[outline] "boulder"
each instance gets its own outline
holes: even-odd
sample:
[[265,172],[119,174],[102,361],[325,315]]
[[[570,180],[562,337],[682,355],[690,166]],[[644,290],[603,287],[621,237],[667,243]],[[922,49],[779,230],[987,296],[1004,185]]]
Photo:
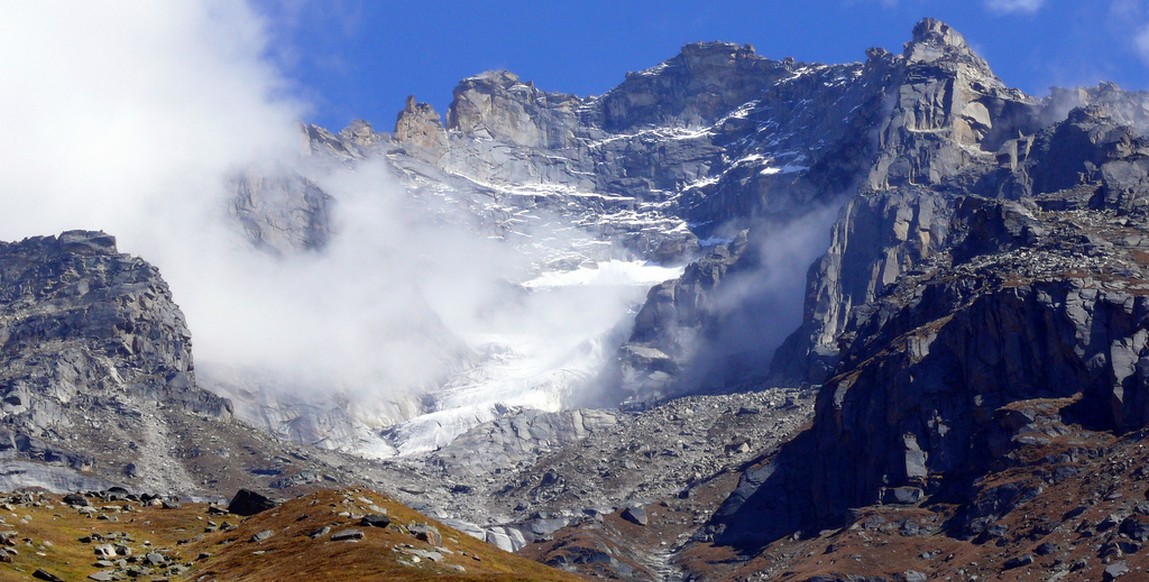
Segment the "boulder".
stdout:
[[351,542],[363,539],[364,534],[361,530],[355,529],[344,529],[335,532],[331,536],[331,541],[347,541]]
[[921,502],[924,497],[924,493],[922,489],[917,487],[895,487],[891,488],[883,488],[881,495],[881,501],[884,504],[901,505],[915,505]]
[[85,507],[90,505],[90,503],[84,495],[72,493],[63,497],[62,501],[66,504],[75,507]]
[[433,546],[438,546],[442,545],[442,537],[439,531],[436,527],[427,524],[419,523],[414,523],[407,527],[408,531],[418,539],[428,543]]
[[1132,570],[1124,560],[1122,560],[1110,564],[1105,567],[1103,571],[1103,580],[1106,581],[1114,580],[1123,576],[1131,572]]
[[32,577],[38,580],[42,580],[48,582],[65,582],[64,579],[43,569],[37,569],[33,572]]
[[648,515],[646,509],[640,506],[631,506],[623,510],[621,517],[626,520],[637,525],[644,526],[648,526]]
[[244,516],[251,516],[276,507],[277,503],[263,495],[247,489],[240,489],[231,500],[226,510],[233,514]]
[[391,519],[387,515],[373,514],[369,514],[360,519],[360,525],[371,527],[385,528],[391,523]]

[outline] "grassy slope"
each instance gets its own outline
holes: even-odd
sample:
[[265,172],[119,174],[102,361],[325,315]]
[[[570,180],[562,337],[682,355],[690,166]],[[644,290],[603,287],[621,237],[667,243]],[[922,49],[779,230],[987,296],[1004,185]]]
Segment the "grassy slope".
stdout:
[[[366,490],[354,489],[343,491],[320,491],[295,498],[272,510],[245,519],[232,515],[210,515],[205,504],[187,504],[180,508],[141,507],[139,503],[91,501],[101,511],[93,518],[61,503],[59,495],[36,496],[35,500],[12,498],[0,515],[4,521],[0,532],[15,531],[14,547],[18,552],[11,563],[0,564],[0,580],[27,580],[38,567],[65,580],[83,580],[93,573],[114,569],[97,567],[94,547],[102,542],[82,543],[79,538],[95,533],[105,537],[127,534],[128,541],[120,541],[138,557],[152,550],[167,556],[173,563],[191,567],[174,575],[168,566],[154,568],[136,579],[249,581],[270,580],[514,580],[565,581],[579,578],[503,551],[429,519],[383,495]],[[429,523],[442,533],[442,543],[437,547],[420,540],[405,529],[411,523]],[[330,541],[331,533],[314,539],[306,535],[327,525],[332,533],[351,527],[365,533],[359,542]],[[387,529],[358,526],[359,516],[384,509],[393,522]],[[413,555],[418,550],[439,552],[444,558],[437,562]],[[269,530],[275,535],[259,543],[251,539],[255,533]],[[129,563],[118,569],[125,580],[128,568],[140,568],[143,564]],[[226,522],[237,527],[225,531],[214,528]],[[99,519],[100,514],[117,521]]]

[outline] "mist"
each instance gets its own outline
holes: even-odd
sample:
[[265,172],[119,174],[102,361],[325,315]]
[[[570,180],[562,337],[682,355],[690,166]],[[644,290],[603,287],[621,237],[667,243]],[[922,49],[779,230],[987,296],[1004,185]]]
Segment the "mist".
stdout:
[[[398,321],[394,315],[419,298],[404,274],[413,267],[397,262],[399,241],[415,238],[394,207],[402,192],[383,168],[364,168],[354,177],[316,170],[313,177],[339,196],[336,235],[326,253],[277,257],[254,251],[228,210],[232,175],[298,158],[302,140],[297,121],[307,113],[303,105],[282,97],[286,83],[263,56],[267,41],[261,19],[241,2],[38,3],[13,8],[0,26],[0,43],[8,55],[27,55],[0,63],[6,83],[0,98],[0,122],[10,133],[3,146],[3,212],[0,216],[0,236],[6,241],[78,228],[108,231],[117,237],[120,251],[136,254],[158,266],[188,318],[198,359],[265,367],[287,367],[302,385],[338,372],[348,383],[361,384],[384,368],[395,384],[411,384],[413,369],[387,365],[394,362],[426,361],[426,354],[403,353],[411,345],[398,335],[381,341],[387,349],[363,352],[382,343],[369,335],[383,333]],[[353,363],[378,360],[372,371]],[[360,309],[374,303],[388,308]]]
[[758,224],[749,233],[749,248],[713,295],[711,311],[716,322],[707,327],[686,367],[682,382],[706,391],[743,390],[762,386],[769,378],[771,361],[784,340],[801,325],[808,272],[812,263],[825,253],[830,241],[831,227],[839,217],[841,196],[831,203],[814,208],[788,222]]
[[[611,336],[654,281],[678,275],[675,268],[637,274],[609,263],[569,273],[567,278],[536,278],[548,251],[488,237],[472,217],[440,200],[414,202],[384,161],[367,161],[351,166],[309,158],[299,122],[309,114],[307,105],[287,97],[291,85],[275,67],[266,24],[247,4],[228,0],[198,2],[32,3],[10,7],[0,26],[0,48],[13,57],[0,60],[0,125],[9,132],[1,151],[0,240],[15,240],[73,229],[103,230],[117,237],[120,251],[140,256],[159,268],[189,324],[200,384],[236,399],[237,412],[284,436],[310,441],[328,432],[368,430],[348,438],[371,439],[371,430],[434,410],[465,409],[465,420],[432,439],[432,444],[492,415],[503,404],[555,409],[565,405],[612,352]],[[255,247],[232,210],[237,175],[296,173],[332,196],[331,238],[321,249],[276,253]],[[535,233],[529,224],[520,227],[522,237],[565,244],[559,232]],[[299,403],[319,412],[313,420],[300,421]]]

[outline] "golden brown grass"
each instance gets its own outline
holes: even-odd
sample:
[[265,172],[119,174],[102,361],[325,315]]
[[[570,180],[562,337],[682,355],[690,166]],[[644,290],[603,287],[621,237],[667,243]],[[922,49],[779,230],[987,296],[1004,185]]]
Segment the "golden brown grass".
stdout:
[[[205,504],[188,504],[180,508],[140,507],[138,503],[119,502],[93,505],[130,507],[106,513],[119,519],[114,522],[87,517],[60,502],[60,496],[46,495],[38,506],[16,505],[0,514],[7,525],[0,526],[0,531],[17,531],[17,554],[12,563],[0,564],[0,580],[28,580],[38,567],[67,580],[82,580],[104,568],[95,567],[94,543],[81,543],[81,536],[127,532],[136,556],[152,549],[166,553],[173,561],[192,564],[191,569],[170,580],[266,581],[313,580],[478,580],[569,581],[581,578],[508,553],[436,522],[374,491],[355,489],[343,491],[319,491],[290,500],[272,510],[247,518],[231,515],[209,515]],[[442,532],[442,544],[437,547],[418,539],[405,529],[410,523],[429,523]],[[329,534],[313,539],[307,534],[328,525],[332,533],[351,527],[365,533],[359,542],[331,541]],[[388,528],[358,526],[359,516],[382,508],[393,521]],[[414,559],[410,550],[439,551],[443,560]],[[210,523],[221,524],[226,521],[237,527],[228,531],[206,531]],[[254,533],[272,530],[275,535],[261,542],[250,541]],[[164,578],[159,571],[137,579],[148,580]]]

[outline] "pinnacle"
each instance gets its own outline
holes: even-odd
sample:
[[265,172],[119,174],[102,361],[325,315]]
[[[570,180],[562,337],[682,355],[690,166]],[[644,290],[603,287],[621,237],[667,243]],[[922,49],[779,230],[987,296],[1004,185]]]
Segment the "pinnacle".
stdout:
[[927,17],[918,22],[913,29],[911,44],[925,43],[969,49],[964,37],[958,32],[947,24],[939,20]]
[[912,32],[911,40],[905,44],[903,54],[910,63],[930,63],[941,60],[958,60],[973,64],[985,74],[992,76],[988,64],[973,51],[962,34],[944,22],[931,18],[924,18],[916,24]]

